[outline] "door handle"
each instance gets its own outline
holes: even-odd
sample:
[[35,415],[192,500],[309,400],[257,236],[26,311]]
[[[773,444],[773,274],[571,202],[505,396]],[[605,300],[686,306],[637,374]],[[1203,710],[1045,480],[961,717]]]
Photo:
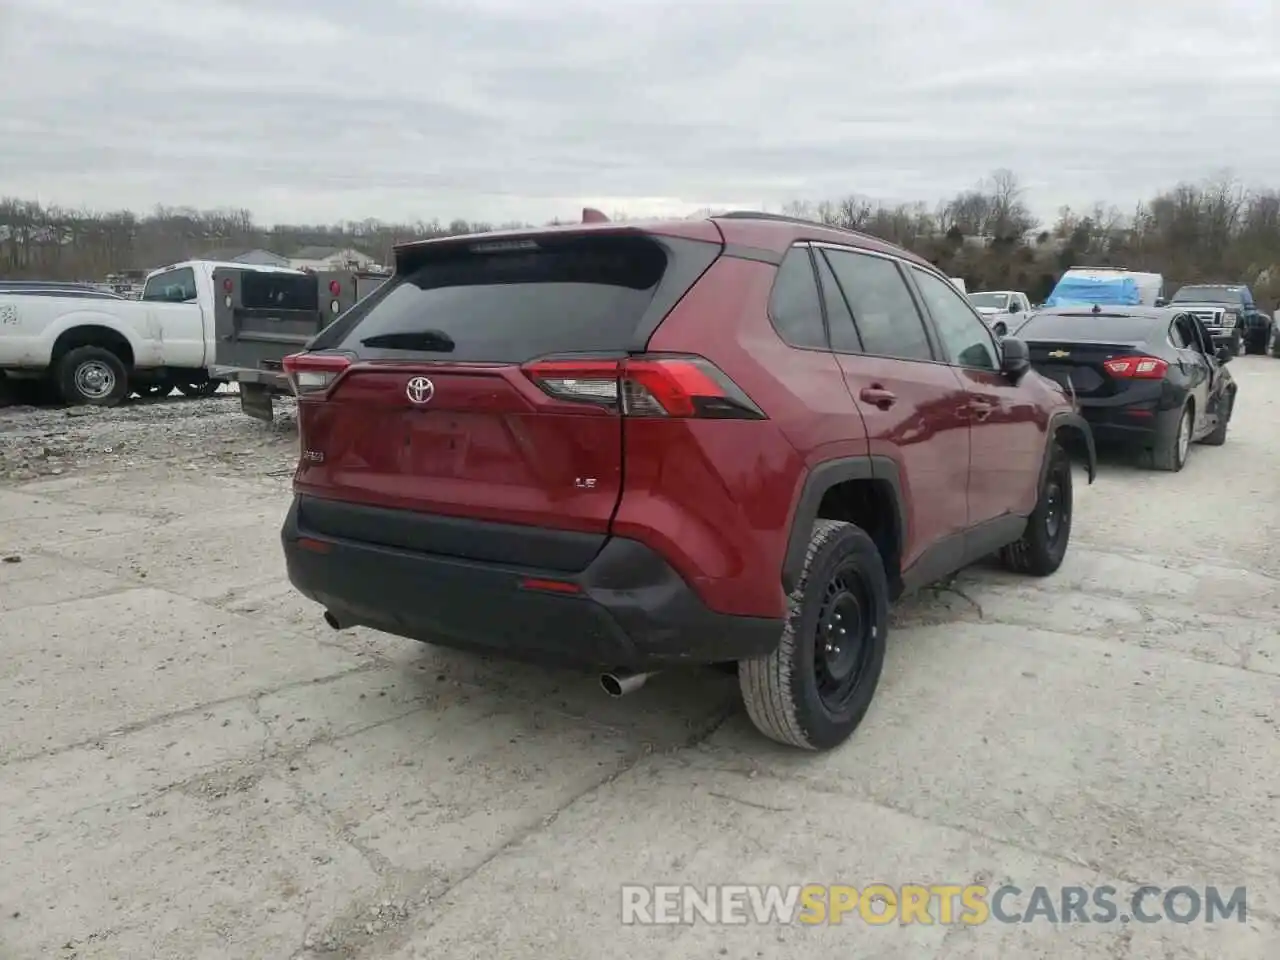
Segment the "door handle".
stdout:
[[862,401],[875,406],[882,410],[886,410],[893,406],[897,399],[896,394],[877,384],[861,389],[859,396]]
[[984,421],[991,414],[994,409],[993,405],[984,401],[975,401],[970,404],[969,408],[975,420]]

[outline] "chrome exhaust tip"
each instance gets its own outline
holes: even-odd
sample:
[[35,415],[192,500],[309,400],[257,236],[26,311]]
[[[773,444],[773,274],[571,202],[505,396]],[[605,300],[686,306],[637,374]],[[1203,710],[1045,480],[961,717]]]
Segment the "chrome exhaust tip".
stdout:
[[600,682],[605,693],[614,698],[619,698],[640,689],[652,674],[648,673],[622,673],[603,673],[600,677]]

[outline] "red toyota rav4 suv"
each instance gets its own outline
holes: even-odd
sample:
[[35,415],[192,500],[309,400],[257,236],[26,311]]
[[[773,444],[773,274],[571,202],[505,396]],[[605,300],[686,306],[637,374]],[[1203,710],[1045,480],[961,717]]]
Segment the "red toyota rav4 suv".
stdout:
[[298,396],[301,455],[282,535],[290,579],[339,629],[359,625],[439,644],[610,670],[602,679],[615,695],[639,685],[647,671],[682,664],[735,664],[748,714],[765,735],[799,747],[825,750],[847,739],[867,710],[883,665],[890,600],[997,551],[1011,568],[1040,576],[1056,571],[1067,549],[1073,504],[1068,443],[1080,443],[1094,477],[1092,435],[1059,386],[1030,371],[1025,344],[1011,338],[999,344],[952,283],[922,259],[867,236],[773,215],[747,214],[643,224],[599,223],[412,243],[397,248],[395,276],[284,363]]

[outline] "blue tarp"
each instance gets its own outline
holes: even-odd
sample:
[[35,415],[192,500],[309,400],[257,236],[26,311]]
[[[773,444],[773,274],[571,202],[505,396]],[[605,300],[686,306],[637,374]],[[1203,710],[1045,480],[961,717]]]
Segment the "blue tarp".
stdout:
[[1139,288],[1135,280],[1129,277],[1109,279],[1063,276],[1044,303],[1046,307],[1089,305],[1135,306],[1141,303]]

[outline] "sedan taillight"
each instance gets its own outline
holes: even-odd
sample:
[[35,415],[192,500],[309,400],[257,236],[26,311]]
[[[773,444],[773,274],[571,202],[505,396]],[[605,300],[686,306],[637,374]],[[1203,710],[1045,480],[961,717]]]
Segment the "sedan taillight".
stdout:
[[1141,356],[1113,358],[1104,362],[1103,366],[1112,377],[1124,379],[1144,379],[1157,380],[1165,378],[1168,368],[1168,362],[1158,358]]

